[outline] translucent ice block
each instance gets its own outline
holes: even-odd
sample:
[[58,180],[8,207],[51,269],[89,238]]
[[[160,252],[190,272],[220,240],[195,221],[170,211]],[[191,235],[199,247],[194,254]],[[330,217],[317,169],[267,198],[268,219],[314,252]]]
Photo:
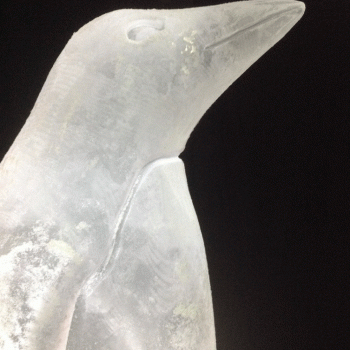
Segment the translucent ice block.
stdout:
[[120,10],[101,16],[80,29],[67,44],[51,71],[28,119],[0,166],[0,348],[6,350],[108,349],[123,350],[215,350],[214,322],[205,253],[196,216],[188,192],[182,163],[177,157],[184,148],[189,135],[209,106],[256,60],[286,34],[302,15],[304,8],[301,2],[268,0],[230,3],[216,6],[178,10]]

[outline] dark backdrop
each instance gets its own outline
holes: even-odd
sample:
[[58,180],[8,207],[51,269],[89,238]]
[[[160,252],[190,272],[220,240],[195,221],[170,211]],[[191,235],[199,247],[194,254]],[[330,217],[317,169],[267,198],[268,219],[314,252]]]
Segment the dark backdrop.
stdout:
[[[349,329],[349,288],[346,270],[349,258],[349,100],[349,39],[350,5],[347,0],[305,0],[307,8],[305,15],[290,33],[256,63],[210,108],[194,131],[181,157],[185,162],[190,190],[205,240],[213,294],[218,350],[348,349],[346,340]],[[0,154],[4,155],[27,118],[51,67],[73,32],[97,16],[120,8],[175,8],[219,4],[218,0],[131,0],[127,1],[105,0],[94,1],[82,0],[2,0],[1,4],[0,45]]]

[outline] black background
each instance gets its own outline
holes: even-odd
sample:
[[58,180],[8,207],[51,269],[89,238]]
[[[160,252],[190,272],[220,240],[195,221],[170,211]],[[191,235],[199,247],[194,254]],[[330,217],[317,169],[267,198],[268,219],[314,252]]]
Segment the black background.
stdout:
[[[218,350],[349,349],[346,343],[349,326],[349,287],[346,266],[349,262],[349,85],[349,46],[350,4],[348,0],[305,0],[307,8],[304,17],[287,35],[229,88],[204,116],[194,131],[181,157],[185,162],[190,190],[205,240],[213,294]],[[178,8],[219,4],[216,0],[181,1],[165,0],[94,1],[82,0],[11,0],[0,3],[0,156],[4,155],[25,121],[55,60],[73,33],[90,20],[109,11],[124,8]]]

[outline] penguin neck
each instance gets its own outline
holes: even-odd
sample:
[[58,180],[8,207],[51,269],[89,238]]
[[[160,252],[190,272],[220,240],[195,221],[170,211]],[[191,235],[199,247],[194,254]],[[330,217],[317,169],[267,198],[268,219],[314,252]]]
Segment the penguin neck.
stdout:
[[12,147],[11,152],[16,158],[20,156],[23,161],[27,159],[30,163],[39,169],[46,162],[51,163],[52,170],[56,167],[61,170],[70,163],[102,161],[105,167],[112,169],[121,160],[142,158],[144,151],[140,152],[133,136],[137,131],[130,125],[127,107],[122,100],[114,97],[117,86],[107,77],[92,71],[79,63],[65,62],[65,57],[61,55],[50,73],[34,107],[31,114]]
[[[108,79],[94,75],[78,65],[64,65],[64,60],[58,60],[50,74],[27,121],[1,164],[1,187],[7,189],[2,198],[16,198],[23,203],[35,193],[56,193],[60,198],[72,196],[79,198],[94,198],[98,201],[109,192],[108,196],[114,193],[126,190],[142,167],[147,162],[135,141],[136,136],[121,114],[126,108],[117,105],[120,101],[108,102],[108,91],[114,87],[110,84],[103,93],[103,84]],[[42,201],[45,207],[50,207],[50,203]],[[32,206],[37,203],[24,203]],[[105,94],[104,98],[98,95]]]
[[[34,212],[55,211],[55,201],[65,198],[78,198],[82,201],[89,198],[105,207],[111,208],[109,217],[114,218],[134,181],[144,166],[158,158],[176,156],[176,152],[170,152],[157,143],[158,139],[151,131],[151,126],[146,115],[147,127],[141,124],[139,112],[135,107],[136,102],[132,100],[126,101],[127,88],[119,95],[120,86],[113,80],[78,63],[65,62],[65,57],[61,55],[52,69],[33,109],[30,116],[1,164],[1,172],[0,185],[8,191],[2,198],[12,202],[19,201],[21,206],[30,206]],[[40,200],[30,201],[33,191]],[[160,133],[160,137],[166,140],[168,136]],[[170,134],[174,131],[169,129]]]

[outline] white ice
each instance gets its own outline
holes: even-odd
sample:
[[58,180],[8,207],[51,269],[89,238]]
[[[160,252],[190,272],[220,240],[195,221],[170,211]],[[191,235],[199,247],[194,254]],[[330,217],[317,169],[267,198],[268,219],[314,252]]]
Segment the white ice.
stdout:
[[109,13],[90,22],[73,35],[54,65],[27,121],[0,166],[0,348],[4,350],[86,350],[90,349],[131,350],[215,350],[215,340],[213,315],[205,252],[196,216],[189,196],[182,162],[177,158],[196,124],[209,107],[244,71],[288,32],[303,14],[304,6],[301,2],[281,0],[245,1],[208,7],[178,10],[121,10]]

